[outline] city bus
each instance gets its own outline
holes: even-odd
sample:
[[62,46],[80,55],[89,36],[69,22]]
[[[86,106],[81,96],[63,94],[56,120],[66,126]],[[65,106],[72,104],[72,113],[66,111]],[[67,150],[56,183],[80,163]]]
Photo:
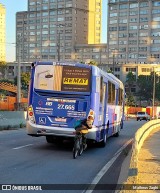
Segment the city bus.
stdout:
[[124,87],[121,81],[111,73],[104,72],[96,66],[86,64],[78,63],[43,62],[35,62],[31,64],[31,75],[28,98],[27,134],[36,137],[41,136],[45,136],[48,143],[55,143],[60,142],[66,138],[73,139],[75,135],[75,126],[77,122],[83,120],[89,116],[94,117],[93,127],[86,136],[88,141],[89,140],[100,143],[99,144],[104,147],[109,136],[118,136],[123,126],[124,106]]

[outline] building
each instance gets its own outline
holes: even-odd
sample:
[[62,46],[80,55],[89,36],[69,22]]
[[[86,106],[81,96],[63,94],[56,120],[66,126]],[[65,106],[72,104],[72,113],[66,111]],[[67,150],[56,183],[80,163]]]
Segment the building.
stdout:
[[108,37],[107,35],[108,41],[108,62],[112,67],[117,66],[121,67],[125,64],[129,64],[133,65],[140,64],[138,65],[145,64],[160,64],[160,1],[158,0],[109,0],[108,3]]
[[89,62],[93,61],[97,62],[98,65],[102,67],[106,67],[107,70],[107,44],[76,44],[75,49],[75,61],[78,62],[78,61],[86,63],[91,63]]
[[16,40],[17,44],[16,55],[17,62],[19,59],[24,62],[31,62],[35,60],[45,60],[66,61],[75,60],[75,48],[77,44],[99,44],[101,39],[101,12],[102,0],[61,0],[57,1],[53,0],[28,0],[28,11],[22,12],[17,12],[16,17]]
[[0,3],[0,61],[6,61],[6,18],[5,20],[6,16],[6,11],[4,6]]

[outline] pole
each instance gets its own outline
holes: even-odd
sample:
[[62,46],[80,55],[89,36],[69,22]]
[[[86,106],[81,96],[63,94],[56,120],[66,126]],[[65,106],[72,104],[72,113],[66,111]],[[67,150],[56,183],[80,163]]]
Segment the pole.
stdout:
[[100,47],[100,57],[99,55],[100,59],[100,63],[99,61],[101,67],[101,56],[102,52],[101,54],[102,49]]
[[58,45],[57,43],[58,49],[58,63],[60,60],[60,32],[58,32]]
[[154,118],[154,113],[155,99],[155,70],[153,66],[153,96],[152,103],[153,101],[152,106],[152,118]]
[[115,66],[114,62],[115,64],[115,54],[113,50],[113,67],[112,72],[113,70],[113,76],[114,74],[114,70]]
[[18,67],[17,82],[17,110],[20,110],[21,96],[21,71],[20,56],[20,37],[18,37],[17,47],[18,49]]

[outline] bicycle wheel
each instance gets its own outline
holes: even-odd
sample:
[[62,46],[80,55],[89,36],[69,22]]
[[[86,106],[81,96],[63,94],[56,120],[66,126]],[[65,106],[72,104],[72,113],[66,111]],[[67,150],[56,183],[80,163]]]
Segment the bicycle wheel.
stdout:
[[82,154],[84,149],[83,148],[82,135],[79,140],[79,145],[80,147],[78,153],[79,156]]
[[73,157],[75,160],[78,155],[79,149],[80,149],[79,144],[79,139],[77,138],[76,137],[73,149]]

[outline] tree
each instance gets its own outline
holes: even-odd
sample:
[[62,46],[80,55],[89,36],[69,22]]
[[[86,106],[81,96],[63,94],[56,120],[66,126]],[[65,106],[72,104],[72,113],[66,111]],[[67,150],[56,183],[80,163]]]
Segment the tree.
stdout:
[[129,89],[128,90],[129,94],[131,94],[131,88],[135,85],[136,79],[135,75],[131,72],[129,72],[126,77],[126,85],[127,85]]
[[[138,90],[137,94],[141,99],[142,100],[153,101],[153,94],[154,78],[154,72],[151,72],[150,76],[148,76],[142,75],[138,76],[137,83],[139,89]],[[155,100],[160,101],[160,86],[159,77],[155,72]]]
[[[30,79],[30,73],[28,72],[22,72],[21,75],[21,88],[24,90],[28,90],[29,83]],[[17,77],[15,77],[14,82],[17,86]]]
[[27,90],[28,90],[30,78],[30,73],[28,72],[23,72],[21,75],[21,79],[22,89]]
[[133,95],[129,94],[127,96],[126,105],[129,106],[135,106],[136,105],[135,100]]
[[151,76],[148,76],[148,77],[144,75],[140,75],[137,80],[138,90],[137,95],[140,96],[141,100],[146,100],[148,101],[152,99],[153,93],[153,81]]
[[108,68],[107,73],[111,73],[113,72],[109,69]]
[[91,60],[88,64],[96,66],[99,64],[97,62],[92,60],[92,62]]
[[7,63],[4,61],[0,61],[0,76],[1,74],[4,79],[5,72],[6,66],[7,68]]
[[126,105],[129,106],[133,106],[137,105],[135,104],[135,100],[133,95],[131,91],[131,89],[134,85],[135,87],[136,79],[135,75],[131,72],[129,72],[126,77],[126,84],[125,85],[127,86],[126,93]]

